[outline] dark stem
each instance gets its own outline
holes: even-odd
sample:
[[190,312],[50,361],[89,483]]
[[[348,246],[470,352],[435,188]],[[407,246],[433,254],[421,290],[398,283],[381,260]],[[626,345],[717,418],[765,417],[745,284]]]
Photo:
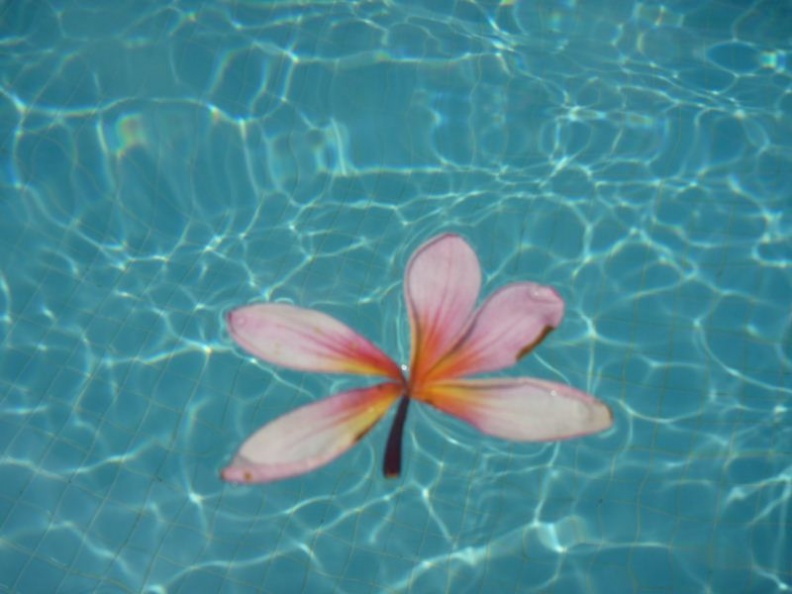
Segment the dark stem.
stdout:
[[407,415],[409,402],[410,398],[404,394],[401,398],[397,412],[391,427],[386,446],[383,467],[383,473],[386,478],[395,478],[399,476],[401,471],[401,464],[402,442],[403,430]]

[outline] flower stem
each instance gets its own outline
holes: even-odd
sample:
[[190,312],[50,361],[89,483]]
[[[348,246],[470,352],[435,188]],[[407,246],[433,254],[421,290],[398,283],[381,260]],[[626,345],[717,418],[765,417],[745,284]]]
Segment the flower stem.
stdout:
[[403,429],[406,419],[410,397],[403,395],[400,400],[399,406],[392,424],[387,441],[383,466],[383,473],[386,478],[395,478],[399,476],[401,471],[401,461]]

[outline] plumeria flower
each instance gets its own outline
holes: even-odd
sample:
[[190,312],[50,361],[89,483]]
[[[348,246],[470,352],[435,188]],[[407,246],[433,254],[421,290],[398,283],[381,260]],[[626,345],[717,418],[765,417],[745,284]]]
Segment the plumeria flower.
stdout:
[[511,366],[534,348],[563,320],[564,302],[554,289],[529,282],[513,283],[492,294],[476,311],[482,276],[477,258],[470,246],[458,235],[444,234],[428,241],[413,254],[405,275],[405,293],[411,330],[411,352],[409,376],[375,345],[339,321],[319,311],[278,303],[253,304],[231,311],[227,317],[229,333],[241,348],[267,362],[298,370],[380,376],[386,380],[375,385],[346,391],[301,407],[263,426],[246,440],[222,475],[223,480],[244,483],[268,482],[307,473],[330,462],[357,444],[397,400],[399,404],[388,439],[384,459],[384,476],[392,477],[400,474],[402,434],[410,400],[418,400],[469,423],[486,434],[517,441],[543,441],[560,440],[598,432],[612,426],[612,411],[592,396],[566,385],[530,377],[467,379],[471,375],[496,371]]

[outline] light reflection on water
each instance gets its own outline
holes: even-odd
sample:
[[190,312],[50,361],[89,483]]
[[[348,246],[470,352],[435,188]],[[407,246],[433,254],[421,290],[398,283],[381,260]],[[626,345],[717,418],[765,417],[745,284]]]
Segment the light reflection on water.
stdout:
[[[0,10],[6,53],[0,78],[0,176],[0,452],[0,590],[15,592],[486,592],[768,592],[788,589],[792,346],[789,197],[792,184],[788,16],[769,2],[736,8],[702,1],[676,5],[602,3],[596,11],[575,2],[454,4],[443,10],[395,3],[210,3],[141,9],[138,4],[9,5]],[[443,229],[463,233],[479,253],[489,291],[520,278],[555,285],[567,301],[567,320],[518,371],[584,387],[612,405],[616,427],[605,435],[559,444],[513,444],[489,439],[427,408],[412,407],[405,442],[406,467],[402,480],[386,481],[378,475],[387,421],[344,458],[312,475],[270,486],[245,488],[221,484],[217,474],[243,436],[268,419],[349,385],[348,380],[263,367],[233,348],[221,324],[227,308],[258,299],[287,300],[337,315],[404,362],[408,331],[400,290],[404,264],[416,246]]]

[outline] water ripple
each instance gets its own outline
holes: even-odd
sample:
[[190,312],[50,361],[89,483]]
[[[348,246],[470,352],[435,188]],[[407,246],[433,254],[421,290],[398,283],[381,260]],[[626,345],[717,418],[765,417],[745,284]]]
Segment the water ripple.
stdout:
[[[143,9],[136,3],[16,3],[0,9],[0,336],[0,541],[5,561],[0,590],[64,592],[421,592],[434,591],[673,592],[776,591],[792,587],[787,567],[792,348],[789,197],[792,186],[789,15],[775,2],[728,4],[698,0],[684,3],[468,2],[186,2]],[[432,410],[413,406],[405,437],[406,473],[398,482],[379,478],[386,426],[378,426],[351,454],[309,476],[259,488],[225,486],[217,473],[244,435],[277,415],[352,385],[346,380],[269,368],[238,352],[224,333],[223,313],[237,304],[264,299],[313,306],[343,319],[404,363],[410,345],[400,277],[413,249],[443,229],[465,233],[480,255],[488,291],[521,278],[555,285],[568,303],[566,321],[519,372],[580,385],[611,404],[615,428],[602,436],[557,444],[515,444],[489,439]]]

